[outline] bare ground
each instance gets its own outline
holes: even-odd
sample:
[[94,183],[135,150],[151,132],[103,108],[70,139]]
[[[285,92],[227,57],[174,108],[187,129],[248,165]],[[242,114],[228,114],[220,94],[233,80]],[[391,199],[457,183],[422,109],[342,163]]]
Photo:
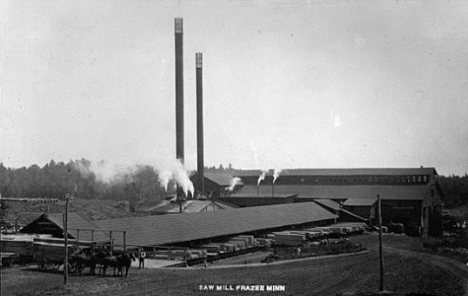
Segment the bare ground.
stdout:
[[[365,254],[332,258],[317,259],[254,267],[248,266],[241,266],[230,268],[193,268],[132,269],[128,278],[89,276],[71,276],[68,287],[63,287],[63,274],[40,272],[33,268],[15,268],[2,270],[2,295],[153,295],[212,295],[223,294],[238,295],[237,291],[200,291],[199,285],[274,285],[285,285],[286,291],[271,293],[277,295],[335,295],[347,292],[367,294],[377,291],[379,286],[379,265],[377,243],[377,235],[363,235],[352,239],[363,244],[370,250]],[[419,240],[402,236],[386,235],[384,239],[385,269],[385,290],[395,291],[395,295],[418,295],[466,295],[468,280],[468,268],[464,264],[445,257],[423,253]],[[242,292],[247,295],[268,294],[267,292]]]

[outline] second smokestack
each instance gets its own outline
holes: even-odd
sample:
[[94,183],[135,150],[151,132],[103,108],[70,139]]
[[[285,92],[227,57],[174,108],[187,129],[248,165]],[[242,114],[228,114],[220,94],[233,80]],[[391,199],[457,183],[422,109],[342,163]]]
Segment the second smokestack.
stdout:
[[183,165],[184,161],[184,96],[183,73],[183,18],[175,18],[174,24],[175,26],[175,88],[176,110],[176,157]]
[[202,53],[196,53],[196,91],[197,113],[197,163],[198,181],[200,193],[202,196],[205,194],[204,183],[204,149],[203,126],[203,82],[202,57]]

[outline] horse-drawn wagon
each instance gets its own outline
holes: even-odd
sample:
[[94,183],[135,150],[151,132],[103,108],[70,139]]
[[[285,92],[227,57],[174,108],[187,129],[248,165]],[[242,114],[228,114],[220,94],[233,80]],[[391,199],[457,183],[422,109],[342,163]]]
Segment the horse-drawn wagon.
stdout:
[[[40,270],[47,270],[51,269],[53,270],[57,270],[64,264],[65,254],[65,248],[64,244],[57,244],[45,242],[34,242],[34,247],[33,254],[36,261],[37,265]],[[76,250],[77,246],[68,246],[68,268],[69,272],[74,272],[75,265],[71,259],[72,255]]]

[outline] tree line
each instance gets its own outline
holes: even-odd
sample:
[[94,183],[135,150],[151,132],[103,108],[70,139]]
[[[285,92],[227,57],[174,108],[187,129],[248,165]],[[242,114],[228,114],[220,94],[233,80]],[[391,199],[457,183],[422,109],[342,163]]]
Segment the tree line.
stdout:
[[462,206],[468,205],[468,175],[466,174],[463,176],[458,176],[454,175],[448,176],[438,176],[438,182],[444,195],[443,200],[447,208],[456,208]]
[[152,166],[140,166],[130,173],[120,174],[111,180],[107,181],[100,180],[91,169],[91,161],[84,159],[72,161],[67,162],[69,163],[51,161],[42,167],[35,165],[13,169],[6,167],[0,162],[0,194],[5,197],[44,198],[55,198],[59,199],[64,198],[65,194],[72,194],[79,198],[90,199],[102,199],[125,200],[132,202],[137,202],[140,200],[159,199],[163,198],[166,194],[160,184],[157,172]]

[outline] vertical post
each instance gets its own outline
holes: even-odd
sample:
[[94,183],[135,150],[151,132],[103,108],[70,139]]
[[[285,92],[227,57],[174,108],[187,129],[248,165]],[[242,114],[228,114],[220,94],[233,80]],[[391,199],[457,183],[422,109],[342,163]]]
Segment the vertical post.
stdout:
[[110,245],[110,253],[112,256],[113,248],[113,244],[112,231],[109,231],[110,239],[109,237]]
[[64,218],[64,229],[65,249],[64,268],[64,284],[67,285],[68,283],[68,211],[69,199],[70,197],[68,193],[67,193],[65,197],[66,201],[65,211]]
[[257,198],[259,198],[259,185],[257,185]]
[[272,184],[272,196],[274,199],[274,181]]
[[123,231],[123,243],[124,253],[126,250],[126,231]]
[[379,252],[380,272],[380,280],[379,289],[380,291],[384,291],[384,268],[383,257],[382,236],[382,218],[381,199],[379,194],[377,195],[378,201],[378,213],[379,233]]

